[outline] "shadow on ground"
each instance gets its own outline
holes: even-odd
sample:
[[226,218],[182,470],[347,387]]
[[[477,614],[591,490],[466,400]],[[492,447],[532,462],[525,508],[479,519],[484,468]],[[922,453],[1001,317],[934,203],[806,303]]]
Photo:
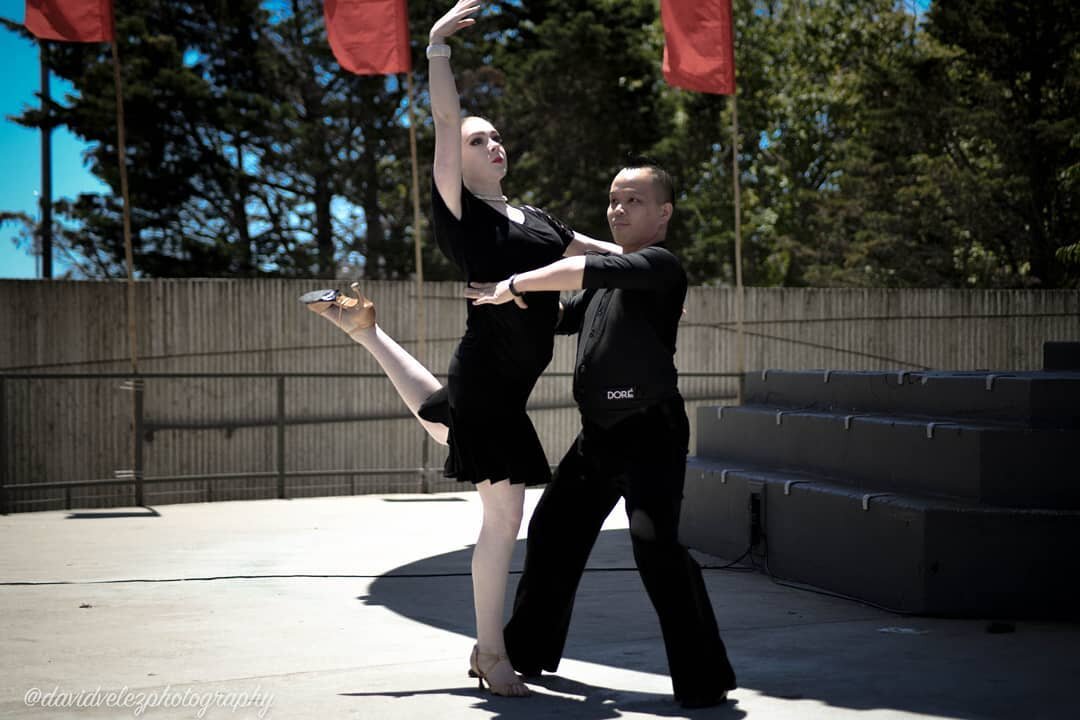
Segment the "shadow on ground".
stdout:
[[[1055,718],[1072,716],[1071,688],[1080,682],[1080,664],[1073,659],[1078,627],[1061,624],[1018,623],[1014,633],[991,633],[986,620],[955,620],[898,616],[850,602],[778,586],[759,573],[705,570],[706,582],[741,689],[788,701],[800,700],[859,710],[884,709],[953,718]],[[667,676],[667,666],[657,620],[634,567],[627,531],[611,530],[601,533],[579,590],[565,658],[599,665]],[[404,565],[373,582],[364,602],[385,607],[412,620],[471,637],[474,625],[469,574],[470,547]],[[537,684],[561,693],[584,696],[583,702],[550,696],[551,716],[558,718],[560,703],[573,703],[574,717],[615,718],[623,711],[694,717],[743,717],[736,704],[693,713],[681,710],[666,696],[589,685],[562,675],[544,676]],[[517,542],[506,602],[511,605],[524,552],[524,541]],[[489,709],[497,711],[514,700],[491,699]],[[430,691],[465,693],[463,689]],[[583,717],[581,702],[590,710]]]
[[161,517],[160,513],[155,509],[145,505],[141,511],[88,511],[70,512],[64,519],[106,519],[129,518]]
[[[630,712],[658,717],[687,718],[705,718],[721,720],[738,720],[747,716],[746,712],[739,710],[737,699],[717,707],[694,710],[683,710],[668,696],[599,687],[557,676],[545,676],[539,680],[529,680],[532,687],[541,687],[559,694],[537,693],[526,700],[494,696],[489,693],[482,694],[474,707],[493,713],[493,717],[537,720],[541,718],[572,718],[576,720],[615,720]],[[455,695],[466,697],[477,697],[478,689],[454,687],[432,689],[420,692],[408,691],[397,693],[341,693],[347,697],[367,697],[372,696],[404,698],[426,695],[436,696]]]

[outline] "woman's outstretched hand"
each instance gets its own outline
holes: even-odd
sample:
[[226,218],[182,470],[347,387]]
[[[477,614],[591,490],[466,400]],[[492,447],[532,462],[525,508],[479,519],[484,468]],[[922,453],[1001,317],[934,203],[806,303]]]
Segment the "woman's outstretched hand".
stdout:
[[464,292],[466,298],[472,300],[472,305],[495,304],[503,304],[513,300],[518,307],[524,309],[528,307],[523,297],[514,295],[510,290],[510,278],[496,283],[485,283],[471,282]]
[[459,0],[447,13],[434,23],[429,33],[429,44],[440,44],[447,38],[462,29],[475,24],[476,20],[472,15],[477,14],[482,6],[481,0]]

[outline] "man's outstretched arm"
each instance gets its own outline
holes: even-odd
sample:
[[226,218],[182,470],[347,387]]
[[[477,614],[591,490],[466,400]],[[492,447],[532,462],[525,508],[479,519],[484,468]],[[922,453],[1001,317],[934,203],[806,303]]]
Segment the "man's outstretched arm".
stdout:
[[465,297],[473,301],[474,305],[491,304],[503,304],[512,300],[522,307],[528,307],[521,295],[527,292],[552,291],[568,291],[582,289],[586,260],[586,256],[580,255],[562,259],[543,267],[514,275],[497,283],[471,283],[465,291]]

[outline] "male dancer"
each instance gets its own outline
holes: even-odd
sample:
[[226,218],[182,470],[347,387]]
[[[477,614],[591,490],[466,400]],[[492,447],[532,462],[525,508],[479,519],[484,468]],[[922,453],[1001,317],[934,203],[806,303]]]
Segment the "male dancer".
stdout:
[[724,702],[735,681],[698,565],[677,539],[689,433],[684,403],[677,389],[674,359],[677,332],[687,288],[687,277],[677,258],[662,246],[674,208],[673,182],[664,169],[644,160],[624,167],[611,183],[607,216],[614,239],[624,254],[574,256],[490,285],[474,284],[465,294],[477,304],[514,302],[523,307],[530,291],[583,289],[565,307],[556,332],[579,335],[573,393],[582,414],[582,429],[542,496],[529,524],[525,568],[518,586],[513,615],[503,633],[514,669],[532,676],[557,669],[568,631],[576,589],[601,525],[621,496],[625,499],[635,560],[661,625],[676,701],[688,708],[712,706]]

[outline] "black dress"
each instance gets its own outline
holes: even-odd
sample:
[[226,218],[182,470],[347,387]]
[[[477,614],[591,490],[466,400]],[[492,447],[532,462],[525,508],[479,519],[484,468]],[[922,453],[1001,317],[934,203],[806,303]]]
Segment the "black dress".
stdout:
[[[449,425],[449,452],[444,475],[473,483],[507,479],[512,483],[539,484],[550,481],[550,466],[525,406],[536,381],[552,358],[559,293],[538,291],[527,295],[528,309],[522,310],[515,303],[475,306],[468,300],[466,330],[450,361],[447,389],[429,398],[419,414],[426,419],[436,419]],[[513,222],[462,187],[462,218],[456,219],[432,184],[434,234],[441,251],[465,273],[466,282],[498,282],[513,274],[541,267],[562,258],[574,232],[539,209],[524,206],[525,223]]]

